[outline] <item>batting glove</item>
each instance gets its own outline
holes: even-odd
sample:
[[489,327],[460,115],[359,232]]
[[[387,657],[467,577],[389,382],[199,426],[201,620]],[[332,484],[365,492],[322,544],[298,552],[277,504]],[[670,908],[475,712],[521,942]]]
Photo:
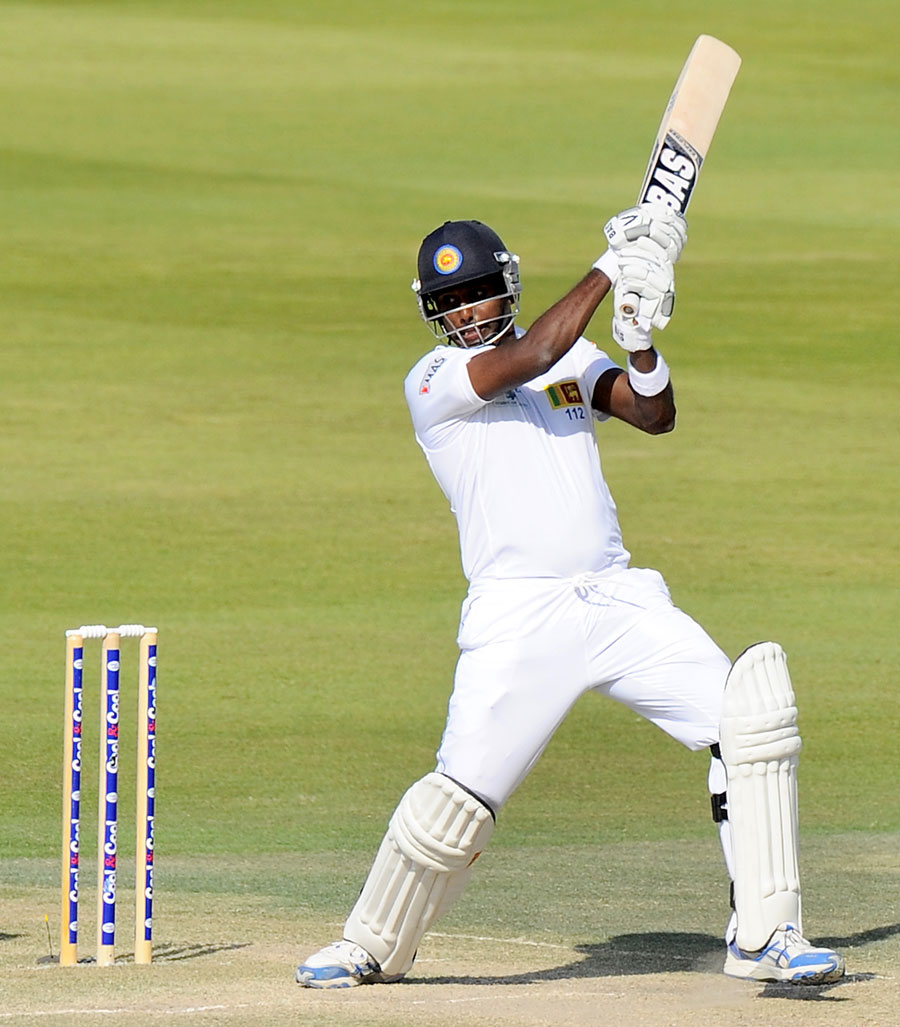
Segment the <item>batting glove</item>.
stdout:
[[650,323],[641,318],[624,318],[615,314],[612,319],[612,336],[615,342],[623,349],[630,353],[641,351],[651,348],[653,344]]
[[656,328],[663,330],[667,325],[674,309],[675,296],[674,270],[668,262],[662,264],[645,259],[627,258],[620,263],[619,274],[614,291],[614,308],[616,315],[625,319],[641,318]]
[[645,202],[619,213],[608,221],[604,227],[609,246],[621,258],[628,249],[639,243],[638,251],[664,259],[673,264],[677,262],[687,240],[687,224],[683,216],[664,205]]

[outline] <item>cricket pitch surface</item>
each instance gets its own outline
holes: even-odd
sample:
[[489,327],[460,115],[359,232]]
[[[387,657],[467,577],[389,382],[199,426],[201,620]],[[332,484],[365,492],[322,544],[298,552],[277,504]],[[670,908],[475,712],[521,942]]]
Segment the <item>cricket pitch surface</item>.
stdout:
[[[685,915],[672,916],[663,903],[679,896],[651,889],[659,908],[633,910],[639,894],[631,885],[615,907],[608,894],[594,899],[574,941],[549,924],[557,899],[536,915],[527,900],[548,880],[543,866],[524,885],[520,907],[511,909],[505,889],[519,856],[502,852],[472,901],[426,936],[411,975],[403,982],[329,991],[302,989],[293,980],[294,967],[309,953],[341,934],[341,921],[276,894],[280,875],[309,873],[309,859],[267,857],[273,877],[264,888],[251,887],[253,870],[214,856],[173,861],[159,891],[154,964],[140,967],[133,962],[127,881],[122,884],[118,965],[104,969],[93,965],[95,891],[85,886],[79,967],[61,967],[50,958],[49,945],[58,952],[58,924],[48,940],[45,915],[58,917],[58,895],[51,861],[11,861],[0,889],[0,1027],[63,1024],[78,1027],[159,1024],[200,1027],[204,1025],[323,1024],[339,1027],[583,1027],[600,1024],[645,1027],[679,1027],[714,1021],[720,1027],[747,1027],[776,1022],[783,1027],[887,1027],[897,1022],[896,995],[900,964],[900,915],[890,895],[896,876],[890,855],[893,839],[884,839],[869,861],[882,886],[878,903],[873,878],[865,887],[873,903],[847,903],[832,917],[818,916],[824,931],[808,930],[811,940],[843,951],[848,975],[837,984],[809,987],[741,982],[723,976],[724,945],[712,932],[673,928]],[[814,862],[830,885],[839,883],[828,867],[846,866],[851,853],[834,844]],[[559,883],[559,902],[567,902],[566,883]],[[512,928],[517,918],[524,924],[521,934]]]

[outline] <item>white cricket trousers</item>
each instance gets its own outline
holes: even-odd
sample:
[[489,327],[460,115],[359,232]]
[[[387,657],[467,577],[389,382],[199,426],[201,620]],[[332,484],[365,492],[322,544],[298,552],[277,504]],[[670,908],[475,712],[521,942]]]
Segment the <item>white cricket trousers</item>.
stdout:
[[578,698],[588,690],[606,694],[652,722],[693,751],[718,743],[724,685],[732,662],[695,621],[673,605],[661,574],[651,569],[617,568],[570,579],[520,579],[480,584],[470,590],[463,605],[459,636],[460,654],[443,737],[437,756],[437,768],[499,810],[522,782]]

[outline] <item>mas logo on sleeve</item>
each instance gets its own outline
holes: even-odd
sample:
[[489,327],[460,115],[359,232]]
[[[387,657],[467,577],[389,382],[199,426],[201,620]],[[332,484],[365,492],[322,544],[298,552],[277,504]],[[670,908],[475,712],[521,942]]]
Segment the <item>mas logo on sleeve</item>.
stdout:
[[437,356],[429,364],[420,384],[419,395],[426,395],[430,393],[432,380],[439,369],[446,361],[446,356]]
[[579,385],[575,379],[549,385],[545,389],[551,404],[554,409],[583,405],[583,400]]

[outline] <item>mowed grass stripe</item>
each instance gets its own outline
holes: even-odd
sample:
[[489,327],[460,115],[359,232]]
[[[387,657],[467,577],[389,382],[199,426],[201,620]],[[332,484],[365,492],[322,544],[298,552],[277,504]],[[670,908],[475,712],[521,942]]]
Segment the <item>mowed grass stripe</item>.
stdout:
[[[613,27],[595,4],[532,3],[479,6],[478,27],[443,5],[208,4],[5,4],[1,93],[4,341],[0,596],[6,645],[0,658],[0,742],[9,772],[0,788],[3,856],[56,853],[63,629],[86,620],[141,620],[160,624],[160,864],[176,853],[348,852],[365,863],[402,788],[430,767],[450,689],[462,582],[452,518],[414,443],[400,389],[405,371],[429,344],[408,288],[421,235],[447,216],[492,220],[523,258],[527,324],[598,256],[605,217],[633,199],[672,78],[698,31],[716,31],[746,57],[691,210],[691,242],[679,267],[679,311],[661,343],[674,371],[681,421],[675,435],[654,441],[614,425],[601,429],[603,456],[635,563],[660,567],[679,601],[734,655],[758,637],[778,637],[788,649],[801,703],[803,831],[896,831],[890,700],[896,675],[896,386],[890,380],[895,206],[870,200],[888,195],[897,144],[881,127],[894,76],[883,8],[872,1],[851,13],[829,2],[810,18],[768,2],[750,12],[685,3],[676,22],[658,2],[619,12]],[[494,842],[500,847],[710,837],[704,764],[614,705],[585,700],[509,808]],[[590,334],[607,346],[607,315],[600,312]],[[623,51],[620,40],[638,38],[641,56]]]

